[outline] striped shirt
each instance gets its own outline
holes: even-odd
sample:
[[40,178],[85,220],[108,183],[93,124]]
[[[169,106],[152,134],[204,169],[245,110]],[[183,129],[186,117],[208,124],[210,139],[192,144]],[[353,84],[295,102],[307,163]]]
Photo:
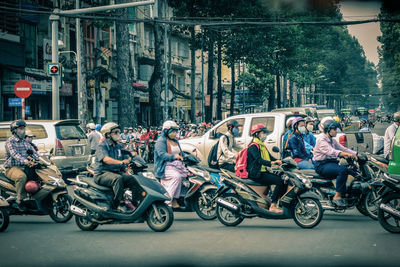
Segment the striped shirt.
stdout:
[[32,150],[33,154],[30,156],[34,158],[39,158],[38,154],[30,143],[23,139],[20,139],[15,136],[11,136],[6,142],[5,145],[6,153],[6,157],[4,165],[5,168],[10,168],[14,166],[24,166],[28,160],[27,157],[29,156],[27,152],[28,150]]

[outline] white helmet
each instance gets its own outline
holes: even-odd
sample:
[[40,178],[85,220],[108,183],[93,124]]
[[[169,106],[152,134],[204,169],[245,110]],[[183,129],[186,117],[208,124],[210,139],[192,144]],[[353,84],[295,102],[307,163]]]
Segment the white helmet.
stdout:
[[334,121],[333,117],[329,116],[325,117],[321,120],[321,121],[318,127],[319,127],[320,132],[323,132],[324,131],[324,127],[327,122],[330,121]]
[[88,123],[86,126],[87,129],[95,130],[96,126],[94,123]]
[[176,122],[175,122],[171,120],[168,120],[164,122],[162,128],[163,132],[165,130],[173,129],[178,130],[179,128],[179,127]]
[[100,131],[103,136],[107,138],[107,136],[106,135],[111,133],[111,131],[117,128],[119,128],[121,127],[117,124],[113,122],[109,122],[105,124],[104,124],[101,129]]
[[285,124],[287,128],[292,126],[291,125],[292,120],[296,117],[291,117],[287,119],[286,124]]

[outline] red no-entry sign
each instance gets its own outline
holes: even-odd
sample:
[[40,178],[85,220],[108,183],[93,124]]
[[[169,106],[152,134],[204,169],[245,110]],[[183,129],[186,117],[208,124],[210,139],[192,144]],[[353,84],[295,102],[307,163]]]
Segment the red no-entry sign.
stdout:
[[32,86],[28,81],[24,80],[20,80],[15,84],[14,89],[14,91],[17,97],[22,98],[27,98],[31,95],[32,91]]

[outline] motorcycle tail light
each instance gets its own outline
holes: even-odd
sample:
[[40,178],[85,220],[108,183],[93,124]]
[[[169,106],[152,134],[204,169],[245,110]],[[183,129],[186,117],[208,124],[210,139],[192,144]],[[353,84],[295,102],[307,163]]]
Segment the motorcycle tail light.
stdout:
[[63,146],[60,140],[58,139],[56,139],[56,146],[55,155],[59,156],[63,156],[65,155],[65,151]]

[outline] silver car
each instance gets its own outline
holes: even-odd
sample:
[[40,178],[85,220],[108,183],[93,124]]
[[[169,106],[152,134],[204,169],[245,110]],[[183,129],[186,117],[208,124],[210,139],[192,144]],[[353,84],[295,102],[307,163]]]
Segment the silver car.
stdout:
[[[55,121],[49,120],[26,120],[27,126],[26,130],[31,130],[34,136],[33,142],[38,148],[40,154],[48,154],[60,171],[64,173],[80,171],[85,169],[90,155],[90,149],[87,137],[85,133],[79,125],[79,120],[59,120]],[[0,122],[0,164],[3,164],[5,160],[5,141],[11,136],[10,127],[11,122]]]

